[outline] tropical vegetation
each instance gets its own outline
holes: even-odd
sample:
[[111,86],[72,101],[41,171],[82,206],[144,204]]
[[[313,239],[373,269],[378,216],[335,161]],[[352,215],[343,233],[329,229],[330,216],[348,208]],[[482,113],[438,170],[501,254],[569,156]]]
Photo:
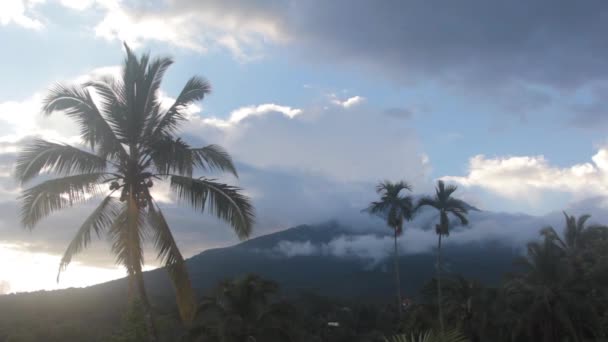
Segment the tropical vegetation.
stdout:
[[[487,283],[450,272],[443,265],[444,240],[454,227],[468,225],[470,211],[478,210],[454,196],[458,188],[439,179],[433,195],[415,199],[407,193],[413,189],[407,182],[380,181],[375,190],[380,198],[363,210],[384,220],[391,231],[396,299],[385,300],[392,285],[376,298],[326,297],[294,285],[283,293],[278,282],[251,273],[224,280],[213,289],[193,287],[187,266],[163,212],[154,186],[167,181],[174,197],[202,213],[208,213],[227,223],[241,240],[251,236],[255,210],[242,189],[211,178],[211,173],[225,173],[239,177],[229,153],[217,145],[194,147],[179,137],[179,128],[188,118],[188,107],[210,94],[210,84],[201,77],[192,77],[169,105],[159,92],[163,76],[173,61],[168,58],[152,58],[147,53],[137,57],[125,44],[126,56],[119,76],[106,76],[74,85],[57,84],[44,100],[44,115],[65,114],[79,125],[81,142],[73,145],[37,139],[29,142],[18,155],[15,174],[22,186],[39,177],[40,182],[21,191],[21,220],[24,227],[32,230],[42,219],[59,210],[96,201],[96,207],[81,224],[60,261],[58,276],[90,244],[94,236],[109,238],[116,261],[127,270],[127,281],[108,284],[102,292],[89,292],[83,288],[55,292],[0,296],[0,341],[102,341],[127,342],[152,341],[215,342],[358,342],[522,342],[526,341],[559,342],[607,341],[608,337],[608,226],[590,223],[590,215],[574,216],[564,213],[564,228],[543,227],[537,239],[528,243],[502,282]],[[437,234],[435,273],[429,259],[429,280],[412,302],[403,300],[399,261],[412,256],[399,256],[398,240],[410,220],[422,212],[433,214],[430,234]],[[143,273],[145,242],[150,241],[176,292],[169,300],[149,297]],[[48,316],[61,317],[59,325]],[[50,314],[42,309],[52,307]]]
[[65,252],[59,266],[59,272],[65,269],[75,256],[90,244],[93,235],[109,237],[117,263],[125,267],[128,273],[131,298],[138,298],[144,311],[149,341],[157,340],[156,329],[142,274],[144,258],[144,237],[150,236],[158,257],[173,281],[180,313],[183,320],[188,323],[195,317],[196,301],[183,258],[153,190],[155,182],[168,181],[173,192],[182,202],[201,212],[207,212],[229,223],[240,238],[249,237],[254,217],[253,208],[248,198],[236,187],[222,183],[195,172],[227,172],[237,177],[237,171],[229,154],[219,146],[192,147],[176,135],[186,119],[188,106],[204,98],[210,91],[209,82],[197,76],[191,78],[171,105],[165,106],[160,96],[160,87],[164,74],[173,62],[170,58],[152,58],[147,54],[137,57],[125,44],[126,56],[119,77],[107,76],[76,85],[59,84],[52,88],[44,101],[43,112],[47,115],[65,114],[79,125],[82,144],[75,146],[38,139],[28,144],[19,155],[15,173],[22,185],[43,174],[57,175],[61,178],[47,179],[23,191],[21,216],[24,227],[31,229],[42,219],[55,211],[100,198],[99,204],[81,225]]
[[399,271],[399,255],[397,239],[402,234],[404,227],[404,222],[412,219],[414,212],[413,197],[401,194],[406,191],[411,191],[412,187],[407,183],[403,181],[395,183],[389,181],[379,182],[376,188],[376,192],[381,196],[380,200],[372,202],[366,210],[371,214],[378,215],[384,218],[389,228],[393,229],[394,245],[394,269],[396,281],[397,299],[397,304],[399,315],[402,311],[403,301],[401,291],[401,283]]

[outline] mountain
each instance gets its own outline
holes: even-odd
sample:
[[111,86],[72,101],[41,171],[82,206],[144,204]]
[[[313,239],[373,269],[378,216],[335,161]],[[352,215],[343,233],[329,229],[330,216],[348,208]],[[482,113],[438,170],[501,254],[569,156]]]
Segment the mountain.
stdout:
[[[305,291],[312,291],[326,296],[377,300],[391,298],[394,292],[392,268],[392,259],[385,257],[390,255],[391,236],[378,232],[372,234],[352,231],[336,223],[317,225],[303,225],[280,232],[256,238],[232,247],[208,250],[189,259],[188,264],[192,280],[200,293],[212,288],[219,280],[250,273],[256,273],[280,283],[283,290],[289,294]],[[491,284],[499,282],[504,273],[510,269],[517,252],[513,247],[493,241],[462,243],[451,247],[448,241],[445,251],[446,267],[449,272],[458,273]],[[402,255],[400,261],[404,293],[413,297],[418,291],[434,274],[435,255],[431,249],[424,252]],[[155,270],[146,274],[151,293],[156,296],[163,295],[171,289],[164,270]],[[367,242],[372,249],[381,246],[386,253],[373,254],[363,248]],[[428,231],[429,237],[434,238],[433,233]]]
[[[304,292],[314,292],[322,295],[366,301],[388,301],[393,298],[394,290],[391,255],[392,237],[389,229],[378,222],[370,226],[353,227],[331,222],[317,225],[303,225],[275,233],[254,238],[234,246],[207,250],[187,260],[193,284],[201,296],[221,280],[249,273],[256,273],[279,282],[284,294],[288,296]],[[122,279],[86,288],[0,296],[0,341],[4,341],[3,336],[21,336],[15,341],[64,341],[95,340],[95,336],[105,336],[118,326],[126,305],[126,279]],[[543,226],[537,219],[524,215],[499,214],[479,211],[471,213],[471,226],[457,227],[445,243],[446,272],[462,274],[490,285],[497,284],[512,267],[514,258],[521,252],[522,243],[514,243],[528,236],[537,236],[538,228]],[[434,274],[436,236],[430,229],[435,219],[431,212],[425,212],[412,222],[400,240],[402,252],[400,263],[404,295],[415,299],[419,290]],[[161,314],[176,315],[172,288],[165,271],[160,269],[145,273],[145,280],[154,305]],[[31,322],[41,326],[33,330]],[[96,322],[91,327],[85,322]]]

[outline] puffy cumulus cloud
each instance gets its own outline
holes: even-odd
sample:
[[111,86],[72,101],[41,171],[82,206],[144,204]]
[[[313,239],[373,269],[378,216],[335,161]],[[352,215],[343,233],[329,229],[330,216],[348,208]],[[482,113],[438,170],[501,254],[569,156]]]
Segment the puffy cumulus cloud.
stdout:
[[[78,143],[80,140],[78,127],[76,123],[65,115],[57,113],[47,116],[42,114],[43,101],[46,94],[41,92],[37,92],[25,99],[15,100],[0,101],[0,143],[5,144],[0,148],[0,152],[9,150],[15,151],[24,138],[38,136],[49,140],[69,143]],[[85,82],[102,76],[109,75],[115,76],[119,75],[120,70],[120,66],[107,66],[94,69],[84,74],[75,76],[71,79],[63,81],[66,84],[80,84]],[[12,147],[7,143],[13,143]]]
[[194,119],[184,132],[193,138],[202,137],[207,141],[220,144],[233,154],[235,159],[257,168],[270,170],[274,169],[296,171],[326,177],[337,182],[361,182],[376,181],[378,177],[393,179],[404,178],[415,184],[422,184],[428,175],[428,163],[425,163],[415,132],[406,121],[386,117],[381,110],[368,106],[362,106],[346,108],[336,106],[325,109],[316,108],[294,109],[286,106],[262,105],[234,111],[228,120],[208,119]]
[[35,10],[35,6],[46,1],[44,0],[4,0],[0,2],[0,25],[5,26],[11,24],[17,25],[27,29],[39,30],[43,28],[44,24],[38,16]]
[[302,113],[301,109],[269,103],[270,104],[263,104],[255,106],[248,106],[239,108],[231,112],[227,120],[216,118],[209,118],[203,119],[204,123],[223,128],[227,128],[237,124],[248,117],[257,116],[261,116],[272,113],[279,113],[284,115],[289,118],[292,118]]
[[562,168],[551,165],[543,156],[523,156],[488,158],[482,155],[478,155],[470,159],[468,175],[464,176],[446,176],[441,179],[459,184],[466,188],[482,188],[505,198],[522,201],[527,201],[531,204],[547,199],[548,194],[561,193],[569,195],[572,200],[579,200],[590,197],[597,196],[608,197],[608,149],[602,148],[593,156],[591,161]]

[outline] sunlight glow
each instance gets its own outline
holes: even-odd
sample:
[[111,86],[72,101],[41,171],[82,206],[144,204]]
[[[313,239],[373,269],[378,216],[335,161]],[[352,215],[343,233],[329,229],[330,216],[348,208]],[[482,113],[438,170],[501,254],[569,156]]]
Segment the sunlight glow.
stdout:
[[2,262],[0,268],[0,293],[27,292],[41,290],[52,290],[73,287],[84,287],[124,277],[126,273],[122,267],[103,268],[85,265],[77,262],[71,263],[66,271],[62,272],[60,279],[57,283],[57,272],[61,256],[28,251],[25,246],[13,244],[0,244],[0,258]]

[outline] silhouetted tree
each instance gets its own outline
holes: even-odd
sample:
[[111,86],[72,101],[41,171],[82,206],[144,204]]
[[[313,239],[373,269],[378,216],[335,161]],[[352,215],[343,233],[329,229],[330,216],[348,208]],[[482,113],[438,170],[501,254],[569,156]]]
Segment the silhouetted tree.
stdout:
[[443,181],[439,180],[436,187],[434,197],[424,197],[420,199],[417,205],[417,209],[426,206],[430,206],[439,211],[440,221],[436,226],[436,234],[438,235],[437,256],[436,268],[437,272],[437,296],[438,314],[441,332],[445,332],[442,303],[441,272],[442,262],[441,258],[442,236],[449,236],[449,232],[450,224],[448,214],[452,214],[458,218],[462,224],[468,224],[467,214],[468,212],[468,206],[462,201],[451,196],[458,188],[453,185],[445,185]]
[[195,149],[176,136],[178,129],[187,119],[186,111],[189,105],[204,98],[210,91],[210,83],[199,77],[192,77],[175,100],[169,107],[163,105],[158,93],[164,73],[173,62],[170,58],[151,59],[147,53],[138,58],[125,44],[126,56],[119,79],[110,76],[77,85],[55,85],[44,101],[43,111],[47,116],[60,111],[79,124],[83,146],[72,146],[38,139],[23,149],[18,158],[16,169],[16,177],[23,184],[43,173],[53,173],[62,177],[45,181],[22,192],[22,224],[30,230],[43,218],[55,211],[82,203],[100,194],[106,197],[82,224],[61,260],[60,272],[65,269],[75,255],[90,244],[92,234],[109,236],[117,261],[128,270],[130,294],[138,293],[145,314],[150,341],[156,339],[153,318],[142,275],[143,253],[143,236],[149,235],[175,286],[177,301],[182,319],[189,322],[195,314],[196,302],[184,261],[162,212],[150,190],[154,181],[170,180],[170,186],[179,199],[189,204],[196,210],[210,213],[229,223],[241,239],[249,236],[254,215],[249,199],[241,194],[240,189],[205,177],[194,177],[194,170],[229,172],[237,177],[236,170],[228,153],[215,144]]
[[290,331],[291,319],[294,315],[292,305],[276,300],[279,287],[275,282],[265,280],[255,275],[247,275],[246,277],[232,281],[222,282],[212,296],[204,297],[200,304],[198,324],[190,333],[191,338],[202,341],[233,342],[288,342],[292,340]]
[[387,180],[379,183],[376,188],[376,191],[381,197],[379,201],[372,202],[366,210],[372,214],[378,215],[384,218],[388,226],[393,230],[394,244],[394,269],[396,281],[397,297],[397,305],[399,314],[401,315],[403,302],[402,301],[399,267],[399,255],[397,239],[402,233],[404,228],[404,221],[411,220],[414,208],[411,196],[403,195],[404,191],[411,191],[411,186],[407,183],[403,181],[393,183]]

